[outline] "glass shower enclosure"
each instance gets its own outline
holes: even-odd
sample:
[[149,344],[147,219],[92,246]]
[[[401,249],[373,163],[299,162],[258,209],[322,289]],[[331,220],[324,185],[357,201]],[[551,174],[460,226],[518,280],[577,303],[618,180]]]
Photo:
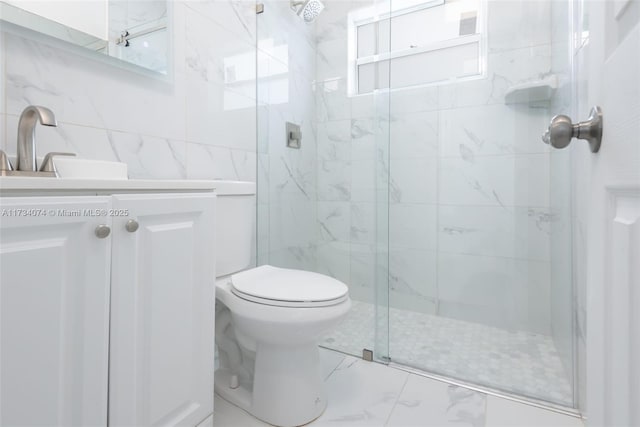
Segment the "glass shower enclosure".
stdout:
[[[357,356],[370,349],[376,360],[501,393],[570,408],[575,407],[574,295],[571,271],[571,216],[568,153],[551,151],[539,138],[554,113],[569,111],[572,86],[570,2],[538,1],[445,0],[326,1],[321,13],[312,24],[303,21],[289,1],[267,1],[257,20],[258,134],[257,263],[317,271],[348,283],[354,307],[343,325],[322,339],[321,346]],[[287,122],[301,126],[302,142],[299,148],[288,147]]]

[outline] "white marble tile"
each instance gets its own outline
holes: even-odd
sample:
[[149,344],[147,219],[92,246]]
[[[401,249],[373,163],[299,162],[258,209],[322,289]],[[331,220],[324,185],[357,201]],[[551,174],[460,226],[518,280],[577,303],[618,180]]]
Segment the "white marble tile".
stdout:
[[[201,80],[219,84],[226,84],[228,90],[240,90],[240,83],[244,81],[255,88],[256,71],[255,46],[244,39],[239,37],[231,31],[221,26],[205,15],[199,13],[190,7],[186,8],[186,29],[185,34],[186,42],[185,65],[189,78],[197,78]],[[228,2],[210,2],[211,5],[225,6]],[[219,42],[224,39],[224,43]]]
[[320,348],[320,360],[322,376],[326,380],[342,362],[345,358],[345,354],[334,351]]
[[581,419],[561,414],[535,407],[488,395],[487,400],[486,427],[493,427],[584,427]]
[[438,112],[398,113],[392,110],[392,115],[390,126],[390,139],[392,142],[390,148],[390,155],[392,159],[400,158],[421,157],[429,157],[438,155],[438,137],[439,133]]
[[334,241],[349,242],[350,234],[350,225],[351,219],[349,202],[317,201],[317,208],[318,234],[318,241],[330,242]]
[[94,127],[113,129],[180,140],[184,139],[185,125],[185,93],[183,76],[175,75],[172,83],[166,82],[135,73],[66,51],[7,34],[5,40],[6,54],[9,59],[6,65],[6,92],[7,112],[18,115],[28,104],[45,105],[53,110],[60,121]]
[[[351,103],[350,114],[352,119],[368,119],[376,116],[376,113],[383,111],[387,113],[390,112],[389,103],[383,107],[378,104],[377,100],[378,96],[374,94],[362,95],[354,96],[350,98],[350,105]],[[387,94],[387,99],[390,97]]]
[[269,198],[272,203],[277,203],[289,201],[306,201],[323,200],[319,197],[316,197],[316,191],[320,192],[320,184],[316,185],[316,170],[315,158],[308,155],[303,154],[303,149],[299,150],[292,150],[286,153],[275,155],[270,155],[269,164],[269,170],[270,190]]
[[363,118],[355,118],[351,119],[351,160],[368,160],[375,159],[377,144],[383,143],[384,136],[382,134],[383,127],[381,123],[374,116]]
[[547,208],[533,208],[519,207],[506,209],[502,207],[488,206],[438,206],[438,248],[441,252],[526,259],[541,261],[550,261],[550,238],[554,217]]
[[370,159],[356,159],[352,160],[350,170],[351,200],[355,202],[374,202],[376,197],[376,160],[372,158]]
[[347,94],[347,84],[346,79],[339,79],[337,80],[330,80],[322,82],[317,82],[315,95],[317,114],[317,118],[319,122],[334,120],[342,120],[351,118],[351,102]]
[[316,241],[316,234],[315,213],[316,209],[315,202],[309,201],[291,201],[284,203],[271,203],[269,207],[270,213],[270,237],[271,249],[281,249],[293,247],[300,247],[304,248],[315,247]]
[[405,204],[410,203],[428,203],[433,204],[437,202],[438,198],[438,159],[435,157],[415,157],[392,157],[390,160],[391,166],[390,170],[389,197],[391,203],[401,203]]
[[248,150],[256,150],[256,101],[251,98],[230,90],[218,84],[195,80],[189,80],[187,86],[188,102],[186,108],[186,141],[230,147]]
[[261,421],[234,405],[221,398],[216,394],[214,398],[214,410],[213,423],[214,427],[259,427],[268,426],[270,425]]
[[492,0],[487,3],[487,22],[489,51],[492,52],[530,46],[549,44],[551,40],[551,20],[550,7],[553,2],[530,0],[507,1],[503,0]]
[[119,161],[127,163],[129,178],[146,179],[186,179],[186,143],[182,142],[153,137],[110,131],[109,136]]
[[527,105],[514,105],[508,106],[500,104],[490,105],[449,109],[440,112],[439,135],[440,155],[448,157],[461,157],[470,162],[474,161],[476,157],[487,155],[545,153],[549,152],[548,146],[541,141],[540,134],[548,125],[550,118],[547,109],[531,108]]
[[[399,295],[405,295],[416,298],[425,297],[433,299],[437,297],[437,253],[432,250],[408,249],[391,249],[389,256],[389,289],[394,292],[395,298],[391,298],[392,305],[401,308],[413,309],[419,311],[423,311],[429,307],[421,307],[422,302],[411,303],[410,298],[406,301],[402,301]],[[399,305],[401,301],[407,303],[411,306]]]
[[293,246],[275,249],[272,245],[269,255],[269,264],[279,267],[312,271],[315,269],[316,261],[316,250],[315,246]]
[[347,201],[351,199],[351,170],[349,162],[340,161],[320,160],[318,164],[318,200],[329,201]]
[[499,206],[507,209],[512,206],[527,206],[544,207],[549,205],[549,156],[544,154],[531,154],[519,156],[491,156],[475,158],[473,162],[463,158],[441,158],[439,164],[440,171],[438,196],[440,204],[459,205]]
[[372,302],[374,297],[375,287],[376,261],[375,246],[351,243],[350,248],[350,271],[349,290],[351,298],[360,301]]
[[185,5],[197,13],[214,21],[219,25],[232,32],[244,41],[250,43],[255,43],[256,39],[256,23],[255,2],[251,1],[235,0],[217,0],[213,1],[207,0],[183,0]]
[[412,113],[426,111],[434,111],[439,109],[438,99],[439,93],[438,86],[428,86],[426,87],[419,87],[407,89],[400,89],[393,92],[389,95],[390,103],[390,110],[394,115],[406,113]]
[[325,242],[317,244],[317,257],[316,272],[338,279],[344,283],[348,283],[350,279],[350,247],[348,242]]
[[346,45],[348,20],[347,19],[348,13],[355,8],[362,7],[363,2],[353,2],[349,0],[325,1],[325,9],[316,21],[316,29],[315,34],[318,44],[332,40],[340,40]]
[[[260,50],[266,53],[272,53],[275,49],[281,52],[287,52],[287,63],[291,71],[302,76],[307,76],[309,80],[315,79],[315,52],[314,25],[308,25],[291,10],[289,2],[278,0],[269,0],[264,2],[265,8],[265,13],[259,15],[257,30],[257,45]],[[283,58],[283,54],[279,53],[272,56]]]
[[360,202],[356,203],[351,203],[350,242],[362,244],[375,244],[377,240],[376,217],[377,219],[376,210],[377,207],[375,203]]
[[[417,313],[435,315],[438,308],[438,301],[435,297],[406,293],[403,288],[389,289],[389,307],[400,310],[406,310]],[[394,349],[399,352],[400,347]]]
[[221,179],[236,180],[255,181],[256,157],[254,152],[239,150],[234,150],[224,147],[191,143],[187,143],[187,177],[190,179]]
[[318,158],[323,160],[336,161],[349,161],[351,158],[351,122],[348,120],[342,120],[319,123],[317,126],[317,134]]
[[316,70],[316,80],[323,81],[341,79],[346,79],[348,71],[347,58],[347,39],[335,39],[317,43]]
[[414,426],[429,427],[460,426],[485,427],[486,394],[411,374],[396,404],[386,425],[390,427],[407,427]]
[[502,328],[523,330],[537,333],[550,334],[550,322],[549,303],[550,295],[549,280],[550,268],[548,262],[531,261],[508,258],[493,257],[440,253],[438,259],[438,283],[447,285],[440,285],[438,297],[442,301],[440,314],[472,322],[477,322]]
[[327,381],[328,401],[328,406],[324,413],[312,425],[321,426],[338,426],[355,425],[372,427],[377,426],[384,426],[405,383],[409,374],[376,363],[368,362],[348,356],[343,361],[331,375]]
[[412,203],[399,203],[389,205],[389,244],[390,248],[394,249],[398,248],[427,250],[435,252],[437,249],[436,241],[437,237],[437,224],[436,219],[437,209],[436,205]]

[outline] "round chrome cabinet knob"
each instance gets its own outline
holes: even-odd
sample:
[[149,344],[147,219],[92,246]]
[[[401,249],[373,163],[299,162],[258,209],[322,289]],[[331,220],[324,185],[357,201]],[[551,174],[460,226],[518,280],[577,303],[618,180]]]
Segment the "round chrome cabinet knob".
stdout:
[[125,229],[129,232],[133,232],[137,231],[139,227],[139,223],[135,220],[132,219],[126,222]]
[[95,230],[95,234],[98,238],[102,239],[108,237],[111,231],[109,226],[104,224],[102,224],[97,226]]

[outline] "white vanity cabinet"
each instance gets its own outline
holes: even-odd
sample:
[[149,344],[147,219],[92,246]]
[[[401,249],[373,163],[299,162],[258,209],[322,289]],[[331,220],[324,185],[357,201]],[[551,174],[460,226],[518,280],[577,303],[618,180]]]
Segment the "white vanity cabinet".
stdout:
[[214,227],[214,205],[212,196],[183,195],[160,195],[132,195],[114,196],[113,205],[115,212],[128,210],[129,216],[113,217],[111,298],[112,304],[110,363],[109,424],[115,426],[179,425],[184,426],[195,426],[213,412],[214,309],[215,278],[213,245]]
[[110,238],[99,239],[94,231],[106,218],[74,214],[85,209],[110,209],[110,197],[17,197],[0,199],[0,426],[36,425],[75,426],[105,425],[107,410],[109,326]]
[[[0,383],[0,425],[99,426],[197,425],[213,412],[214,300],[215,275],[214,236],[215,195],[211,192],[40,197],[0,197]],[[98,235],[106,226],[110,231],[108,236]],[[89,216],[93,212],[107,212],[106,216]]]

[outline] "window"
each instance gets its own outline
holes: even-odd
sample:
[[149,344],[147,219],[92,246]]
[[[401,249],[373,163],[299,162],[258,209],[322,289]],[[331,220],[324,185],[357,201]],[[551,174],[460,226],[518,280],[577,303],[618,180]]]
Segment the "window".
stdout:
[[389,4],[357,10],[349,14],[349,93],[353,95],[370,93],[380,89],[392,89],[423,85],[482,75],[483,71],[482,21],[481,0],[392,0],[393,9],[389,12]]

